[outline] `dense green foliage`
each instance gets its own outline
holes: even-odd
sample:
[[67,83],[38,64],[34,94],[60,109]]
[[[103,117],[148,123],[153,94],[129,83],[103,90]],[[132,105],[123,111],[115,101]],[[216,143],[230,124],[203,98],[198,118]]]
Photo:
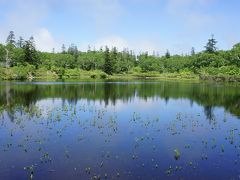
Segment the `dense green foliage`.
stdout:
[[[212,36],[207,43],[203,52],[196,53],[194,47],[190,51],[190,55],[171,55],[168,50],[164,56],[154,55],[149,55],[148,52],[137,55],[132,51],[126,49],[120,52],[114,47],[110,49],[106,45],[105,49],[95,50],[91,50],[91,46],[87,52],[80,52],[75,45],[71,44],[67,50],[64,44],[62,47],[62,52],[56,53],[39,52],[35,48],[34,38],[32,37],[26,41],[21,37],[16,42],[15,36],[12,30],[7,38],[6,45],[0,44],[0,79],[22,79],[49,74],[54,77],[62,78],[73,77],[78,77],[81,76],[75,73],[81,73],[85,71],[94,71],[98,70],[97,74],[101,73],[105,75],[100,75],[100,77],[106,77],[106,74],[110,75],[117,74],[131,74],[138,73],[147,74],[156,73],[160,74],[165,73],[177,73],[190,74],[210,76],[240,76],[239,68],[240,66],[240,43],[235,45],[232,49],[227,51],[217,50],[216,44],[217,42]],[[98,75],[94,76],[93,72],[92,77],[98,77]],[[67,74],[66,72],[72,72]]]

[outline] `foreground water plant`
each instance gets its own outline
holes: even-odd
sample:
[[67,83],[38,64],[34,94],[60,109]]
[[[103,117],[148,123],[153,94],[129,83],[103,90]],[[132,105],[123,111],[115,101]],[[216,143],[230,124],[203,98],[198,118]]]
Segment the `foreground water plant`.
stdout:
[[35,166],[33,165],[29,166],[24,167],[24,170],[28,171],[29,175],[29,179],[33,179],[34,175],[33,177],[34,173],[34,170]]
[[175,149],[174,152],[175,153],[174,156],[175,160],[179,160],[180,158],[180,151],[177,149]]

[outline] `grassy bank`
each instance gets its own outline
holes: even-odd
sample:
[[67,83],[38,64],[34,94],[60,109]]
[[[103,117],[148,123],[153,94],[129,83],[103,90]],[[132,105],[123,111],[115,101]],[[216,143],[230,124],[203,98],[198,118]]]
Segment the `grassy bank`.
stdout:
[[99,70],[89,71],[78,69],[65,69],[57,68],[49,70],[45,68],[36,69],[32,66],[28,65],[29,66],[25,66],[6,68],[0,68],[0,80],[52,80],[63,79],[67,80],[70,79],[83,80],[88,80],[98,79],[96,80],[105,79],[113,80],[122,79],[130,80],[133,79],[145,79],[156,80],[160,79],[185,80],[206,80],[215,81],[236,82],[240,82],[240,76],[236,75],[222,74],[224,73],[216,74],[212,74],[208,72],[204,71],[197,74],[189,71],[184,71],[172,73],[161,73],[152,71],[150,72],[143,72],[129,71],[128,73],[108,75],[102,71]]
[[58,69],[48,70],[44,68],[34,69],[34,68],[30,66],[25,66],[27,67],[23,67],[1,68],[0,71],[0,79],[3,80],[39,80],[37,79],[46,80],[69,79],[182,79],[199,80],[198,75],[191,73],[169,73],[149,72],[145,73],[141,72],[131,72],[122,74],[118,74],[108,75],[102,71],[98,70],[91,71],[87,71],[79,69]]

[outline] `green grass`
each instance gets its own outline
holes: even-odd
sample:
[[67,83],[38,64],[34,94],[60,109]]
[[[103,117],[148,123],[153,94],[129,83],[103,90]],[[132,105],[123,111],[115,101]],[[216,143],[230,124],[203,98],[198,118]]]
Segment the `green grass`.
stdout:
[[[117,79],[126,80],[133,80],[137,79],[150,80],[193,80],[197,81],[200,80],[234,82],[240,82],[240,75],[236,75],[227,73],[225,73],[220,69],[218,73],[210,73],[214,70],[201,70],[198,75],[188,70],[184,70],[179,72],[169,73],[160,73],[154,71],[150,72],[130,71],[127,73],[108,75],[104,72],[100,70],[95,70],[89,71],[78,69],[58,69],[60,68],[48,69],[43,67],[36,69],[30,65],[25,66],[20,66],[8,68],[0,68],[0,79],[3,80],[43,80],[43,81],[60,79],[67,80],[102,80],[106,79],[111,80],[119,80]],[[231,71],[226,71],[229,72]]]
[[134,73],[124,74],[116,74],[112,76],[109,77],[112,79],[151,79],[155,80],[160,79],[174,79],[191,80],[199,80],[199,76],[195,74],[189,73],[167,73],[149,72],[145,73],[137,72],[132,72]]

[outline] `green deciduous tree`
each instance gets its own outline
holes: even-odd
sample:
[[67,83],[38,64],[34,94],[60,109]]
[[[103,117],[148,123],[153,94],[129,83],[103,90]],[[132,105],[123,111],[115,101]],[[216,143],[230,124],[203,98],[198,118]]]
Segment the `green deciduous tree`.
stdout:
[[229,60],[231,64],[231,65],[235,65],[239,67],[240,67],[240,43],[238,43],[234,45],[231,51],[231,54]]
[[[88,51],[84,52],[78,51],[77,47],[73,44],[66,50],[65,45],[62,46],[62,52],[58,53],[39,52],[36,50],[33,37],[26,41],[25,42],[21,36],[16,44],[14,33],[12,30],[7,39],[7,44],[5,45],[0,44],[0,65],[4,67],[10,67],[9,69],[13,68],[19,72],[20,72],[20,69],[28,65],[36,67],[57,73],[59,77],[67,75],[67,72],[71,69],[75,72],[81,72],[81,69],[90,71],[91,70],[102,70],[108,74],[119,73],[137,73],[154,71],[162,73],[176,73],[191,72],[200,74],[204,72],[213,75],[223,74],[230,75],[239,75],[238,69],[240,66],[240,43],[234,45],[232,49],[227,51],[217,50],[216,46],[217,42],[213,36],[209,39],[204,51],[196,53],[194,48],[191,49],[191,55],[170,55],[169,51],[167,50],[166,54],[162,56],[156,55],[156,51],[153,55],[148,55],[148,52],[137,55],[137,59],[134,52],[127,49],[119,52],[116,47],[112,48],[111,52],[107,46],[104,51],[101,47],[100,50],[91,49],[89,45]],[[25,75],[20,77],[24,77],[27,73],[19,73]],[[66,69],[66,74],[64,73]]]

